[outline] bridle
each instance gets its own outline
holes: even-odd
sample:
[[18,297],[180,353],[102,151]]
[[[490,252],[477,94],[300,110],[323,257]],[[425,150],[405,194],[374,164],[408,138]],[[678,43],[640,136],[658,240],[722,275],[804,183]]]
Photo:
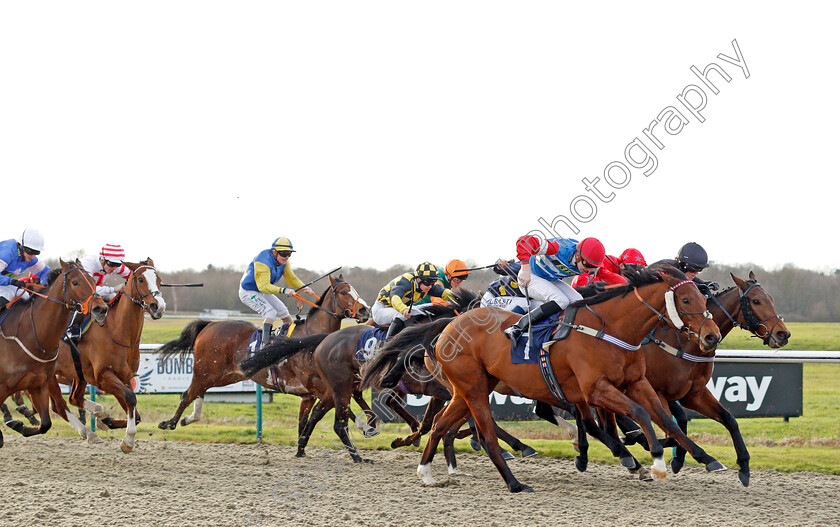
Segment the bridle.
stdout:
[[[747,295],[754,287],[762,288],[758,282],[754,281],[743,291],[738,287],[739,297],[739,305],[735,317],[742,315],[745,323],[739,322],[724,308],[715,295],[709,297],[721,310],[733,324],[734,326],[748,331],[758,338],[761,338],[765,345],[772,338],[773,332],[778,324],[784,321],[783,317],[777,313],[760,321],[750,304],[750,299]],[[765,333],[763,337],[757,333],[761,327],[765,327]],[[776,319],[772,326],[768,327],[765,322]]]
[[[691,336],[695,336],[699,342],[703,326],[705,323],[713,318],[711,314],[708,310],[693,312],[684,311],[674,300],[674,292],[681,286],[694,283],[690,280],[684,280],[668,288],[665,293],[666,313],[660,312],[643,299],[638,292],[638,288],[634,288],[634,292],[637,299],[655,313],[657,314],[659,320],[664,321],[677,330]],[[697,332],[693,331],[688,325],[683,322],[682,317],[689,315],[703,315],[703,320]]]
[[[138,297],[134,297],[127,293],[127,289],[122,290],[122,294],[128,298],[135,304],[139,306],[151,316],[154,317],[154,314],[150,306],[145,299],[150,296],[154,299],[158,298],[163,299],[162,294],[155,283],[155,288],[154,290],[150,284],[148,293]],[[156,270],[153,266],[147,265],[141,265],[131,272],[131,280],[133,280],[135,290],[139,291],[140,287],[139,284],[138,273],[143,269],[151,269],[157,274]]]
[[342,280],[337,280],[335,284],[331,287],[332,293],[332,302],[333,306],[339,307],[338,292],[338,288],[342,285],[347,285],[350,293],[354,300],[352,305],[343,309],[340,313],[331,311],[323,307],[323,304],[320,308],[330,315],[336,318],[353,318],[359,320],[360,307],[368,307],[349,282]]

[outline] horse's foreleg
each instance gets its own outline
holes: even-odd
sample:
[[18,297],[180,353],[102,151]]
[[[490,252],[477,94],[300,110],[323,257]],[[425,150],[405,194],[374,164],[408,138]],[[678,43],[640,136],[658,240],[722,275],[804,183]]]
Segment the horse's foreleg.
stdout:
[[[135,439],[137,431],[136,420],[136,407],[137,401],[136,396],[132,389],[123,383],[112,370],[105,370],[97,379],[97,385],[104,391],[111,394],[115,397],[126,414],[126,433],[120,445],[121,450],[125,453],[131,453],[136,445]],[[117,427],[116,421],[106,417],[107,421],[103,420],[106,424],[110,423]]]
[[469,408],[464,399],[456,395],[444,409],[435,416],[431,430],[418,467],[417,472],[425,485],[433,485],[437,483],[431,474],[430,465],[435,455],[439,442],[450,429],[460,420],[469,416]]
[[469,476],[471,474],[462,473],[457,467],[457,461],[455,455],[454,443],[455,439],[460,439],[474,435],[472,429],[468,428],[461,430],[462,426],[469,421],[469,413],[468,413],[446,433],[443,440],[444,446],[444,455],[447,462],[447,470],[450,475],[465,475]]
[[27,407],[24,400],[22,391],[12,393],[12,398],[17,406],[16,411],[20,413],[28,419],[31,425],[35,426],[39,426],[40,424],[36,416],[35,410]]
[[645,408],[654,422],[669,435],[675,438],[692,456],[699,463],[705,465],[707,471],[714,472],[726,470],[725,466],[707,453],[687,437],[673,420],[669,411],[662,405],[658,396],[646,379],[642,379],[628,386],[627,395]]
[[84,422],[75,416],[70,410],[62,395],[57,379],[54,376],[48,383],[49,396],[52,403],[53,412],[66,421],[77,431],[82,438],[87,440],[88,443],[95,444],[99,444],[104,442],[97,434],[86,427]]
[[537,455],[537,451],[524,443],[503,429],[496,423],[495,427],[498,438],[508,444],[513,450],[521,452],[523,459]]
[[348,399],[347,411],[349,416],[353,421],[357,429],[361,431],[366,438],[376,437],[380,432],[378,425],[378,419],[376,415],[368,404],[364,399],[362,393],[356,390],[352,390],[352,397],[360,407],[362,411],[362,415],[356,416],[350,408]]
[[740,468],[738,476],[744,486],[749,486],[750,474],[749,463],[750,455],[740,431],[739,426],[733,415],[717,401],[708,389],[705,388],[695,396],[686,397],[680,402],[687,408],[693,410],[722,424],[730,433],[737,456],[737,463]]
[[348,427],[348,420],[352,413],[349,406],[352,395],[352,386],[347,386],[345,382],[333,387],[332,399],[335,407],[334,424],[333,429],[355,463],[363,462],[368,463],[373,463],[372,460],[362,458],[359,454]]
[[587,403],[592,406],[604,408],[618,415],[623,415],[638,423],[648,440],[653,463],[652,472],[657,478],[666,478],[667,470],[664,460],[664,450],[657,437],[651,422],[651,416],[643,406],[617,389],[614,385],[602,378],[595,381],[588,391]]
[[174,430],[177,426],[182,414],[191,403],[195,400],[195,404],[192,415],[186,417],[182,420],[181,425],[185,426],[200,419],[203,405],[203,396],[209,386],[200,385],[195,375],[194,375],[190,385],[186,391],[182,393],[178,406],[172,418],[159,423],[158,428],[164,430]]
[[301,399],[299,408],[298,437],[299,439],[303,433],[306,424],[309,418],[310,413],[317,400],[315,396],[302,396]]
[[49,389],[47,384],[34,389],[27,391],[35,409],[38,413],[41,422],[40,426],[24,426],[22,422],[17,420],[6,421],[6,425],[25,437],[46,433],[51,427],[52,423],[49,413]]

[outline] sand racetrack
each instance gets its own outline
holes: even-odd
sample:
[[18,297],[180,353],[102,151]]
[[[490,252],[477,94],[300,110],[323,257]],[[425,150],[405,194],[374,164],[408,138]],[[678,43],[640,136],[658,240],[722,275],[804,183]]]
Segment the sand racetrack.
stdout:
[[490,461],[476,454],[460,455],[460,468],[473,476],[448,476],[442,454],[436,457],[432,471],[441,486],[423,487],[415,472],[419,457],[418,452],[392,451],[364,452],[376,464],[354,465],[344,452],[312,448],[307,459],[295,459],[292,446],[207,444],[142,440],[133,454],[121,454],[114,439],[102,445],[87,445],[76,439],[47,437],[23,438],[5,429],[6,446],[0,449],[0,481],[5,503],[0,525],[17,526],[43,525],[58,526],[272,526],[276,525],[343,526],[538,526],[563,524],[616,525],[839,525],[840,521],[840,477],[808,473],[785,474],[754,470],[750,487],[741,487],[734,470],[710,475],[700,468],[689,467],[663,482],[644,483],[617,466],[591,465],[585,473],[578,473],[571,462],[538,457],[510,462],[516,478],[537,490],[532,494],[510,494]]

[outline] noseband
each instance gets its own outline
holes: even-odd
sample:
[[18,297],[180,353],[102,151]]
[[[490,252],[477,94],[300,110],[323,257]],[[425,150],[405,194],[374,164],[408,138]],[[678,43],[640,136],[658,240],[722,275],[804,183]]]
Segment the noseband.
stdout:
[[[676,289],[687,284],[693,284],[692,280],[684,280],[669,288],[665,293],[666,303],[666,313],[661,313],[643,299],[639,294],[637,288],[633,288],[637,299],[658,315],[658,319],[667,323],[679,332],[683,332],[690,336],[695,336],[699,341],[703,326],[707,321],[712,320],[712,315],[707,310],[695,312],[691,312],[683,311],[681,307],[673,300],[673,296]],[[698,329],[698,332],[694,332],[690,327],[682,322],[682,317],[688,315],[703,315],[703,321]]]
[[[762,286],[758,283],[753,281],[744,292],[738,289],[739,295],[739,305],[738,312],[734,313],[736,318],[741,313],[746,324],[739,323],[721,304],[715,295],[710,297],[736,327],[747,330],[755,336],[762,339],[765,344],[772,338],[773,331],[779,323],[784,321],[783,317],[778,313],[762,320],[758,318],[750,304],[750,299],[747,295],[753,288]],[[768,328],[765,322],[776,319],[772,326]],[[765,327],[765,335],[761,336],[758,332],[761,327]]]
[[[151,315],[153,314],[150,305],[144,300],[150,295],[154,298],[162,297],[162,293],[158,290],[151,290],[146,294],[136,298],[127,293],[125,289],[122,293],[135,304],[139,306],[144,310]],[[132,272],[131,277],[133,281],[135,290],[139,291],[139,280],[137,276],[139,271],[143,269],[150,269],[157,273],[156,269],[152,266],[146,265],[141,265]]]

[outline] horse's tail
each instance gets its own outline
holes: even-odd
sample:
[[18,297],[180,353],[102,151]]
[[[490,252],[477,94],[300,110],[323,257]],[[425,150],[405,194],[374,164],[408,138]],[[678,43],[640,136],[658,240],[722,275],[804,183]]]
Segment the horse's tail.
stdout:
[[425,353],[433,348],[437,338],[455,317],[438,318],[430,323],[411,326],[403,330],[386,343],[362,369],[361,390],[373,387],[392,388],[398,384],[411,364],[413,372],[422,367]]
[[239,366],[245,375],[249,378],[262,369],[277,363],[301,351],[312,352],[330,333],[322,333],[300,338],[286,337],[280,337],[276,339],[263,349],[257,351],[250,357],[240,362]]
[[179,337],[160,346],[155,352],[162,355],[161,360],[166,360],[179,353],[182,359],[186,358],[194,349],[195,342],[198,335],[212,321],[204,320],[196,320],[187,325],[182,331]]

